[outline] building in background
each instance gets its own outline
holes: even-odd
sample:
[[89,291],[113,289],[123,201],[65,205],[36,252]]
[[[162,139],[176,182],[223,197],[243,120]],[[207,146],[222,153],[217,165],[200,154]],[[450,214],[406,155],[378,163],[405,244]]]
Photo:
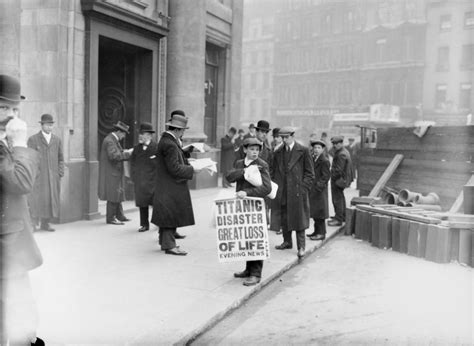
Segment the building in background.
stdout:
[[260,119],[270,120],[271,116],[273,76],[274,74],[273,65],[275,23],[274,24],[276,10],[280,9],[285,0],[246,0],[244,8],[244,16],[242,52],[241,115],[234,125],[247,127],[248,124],[253,123]]
[[426,61],[426,69],[423,88],[423,119],[435,121],[439,125],[465,125],[469,114],[474,111],[474,3],[470,1],[438,1],[429,1],[427,8],[427,30]]
[[[219,133],[224,133],[234,115],[240,113],[240,68],[243,0],[124,0],[22,1],[8,0],[1,3],[0,14],[2,29],[1,43],[5,53],[0,68],[3,72],[21,78],[23,93],[27,98],[22,107],[22,116],[30,126],[30,133],[36,132],[38,115],[49,112],[57,119],[55,133],[62,139],[66,165],[65,176],[62,180],[60,222],[99,217],[97,190],[99,159],[99,150],[102,140],[113,128],[113,124],[120,120],[130,125],[130,134],[123,145],[130,148],[136,143],[139,123],[143,121],[151,122],[161,133],[171,109],[183,109],[190,118],[189,124],[191,128],[186,139],[204,141],[213,146]],[[129,182],[127,192],[134,191]]]

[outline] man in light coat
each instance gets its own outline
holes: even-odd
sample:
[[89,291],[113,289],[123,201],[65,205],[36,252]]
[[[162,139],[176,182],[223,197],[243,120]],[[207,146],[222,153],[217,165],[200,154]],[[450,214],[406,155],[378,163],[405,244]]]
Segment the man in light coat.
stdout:
[[50,220],[59,218],[60,204],[60,181],[64,174],[64,159],[61,139],[52,132],[54,124],[53,116],[49,114],[43,114],[40,121],[41,129],[38,133],[30,137],[27,144],[29,148],[36,150],[39,154],[40,160],[40,171],[31,195],[30,196],[30,210],[35,228],[39,219],[40,222],[40,229],[52,232],[56,230],[50,226]]
[[270,167],[272,180],[279,186],[276,197],[271,208],[280,208],[280,214],[276,213],[271,217],[272,229],[282,229],[283,233],[283,244],[276,246],[277,250],[292,249],[292,230],[295,230],[298,250],[298,257],[303,257],[305,253],[305,229],[309,227],[310,210],[309,203],[309,192],[314,179],[313,162],[308,148],[298,143],[294,139],[294,134],[295,130],[291,127],[282,127],[279,132],[283,140],[284,144],[273,153],[273,161]]
[[187,255],[187,252],[179,248],[176,244],[176,240],[177,228],[193,225],[195,224],[193,209],[188,183],[193,177],[194,173],[199,171],[189,164],[186,153],[182,150],[182,137],[187,127],[188,118],[185,115],[184,111],[176,110],[171,113],[171,120],[165,124],[169,128],[162,135],[157,147],[156,156],[157,164],[155,180],[155,191],[159,192],[154,194],[152,222],[159,227],[159,243],[162,249],[166,254],[182,256]]
[[100,156],[99,177],[99,199],[107,201],[106,216],[106,224],[123,225],[125,221],[131,221],[124,215],[121,201],[125,201],[124,180],[124,169],[123,162],[130,158],[133,149],[123,149],[120,142],[129,132],[129,126],[119,120],[114,126],[115,130],[104,138],[101,148]]

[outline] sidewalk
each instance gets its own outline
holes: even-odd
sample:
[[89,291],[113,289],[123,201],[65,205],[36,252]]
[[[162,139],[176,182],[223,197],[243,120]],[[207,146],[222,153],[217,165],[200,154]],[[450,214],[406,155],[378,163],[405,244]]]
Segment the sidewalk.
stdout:
[[[95,220],[56,225],[56,233],[40,232],[35,234],[44,257],[44,264],[31,274],[40,317],[39,336],[46,340],[48,345],[67,344],[184,344],[218,320],[231,310],[236,308],[252,295],[274,279],[298,263],[296,249],[281,251],[275,250],[274,246],[281,243],[282,237],[270,231],[271,257],[264,264],[262,283],[253,287],[242,286],[242,280],[233,278],[233,272],[243,270],[243,262],[220,264],[217,259],[215,233],[210,224],[212,202],[220,188],[191,191],[197,225],[179,229],[180,233],[187,235],[186,239],[178,241],[180,246],[190,253],[183,257],[165,255],[158,247],[156,229],[143,233],[138,233],[139,221],[138,211],[129,201],[124,207],[132,221],[123,226],[106,225],[105,217]],[[322,243],[307,240],[307,254],[315,251]],[[336,227],[328,227],[327,240],[336,234]],[[346,195],[349,201],[358,191],[348,190]],[[306,233],[313,232],[311,227]]]

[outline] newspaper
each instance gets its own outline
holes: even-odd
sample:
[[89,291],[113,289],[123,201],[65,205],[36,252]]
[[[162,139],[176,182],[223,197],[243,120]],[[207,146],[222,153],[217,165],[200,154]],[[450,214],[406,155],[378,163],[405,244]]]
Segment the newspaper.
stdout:
[[206,170],[210,173],[211,177],[214,173],[217,173],[217,163],[211,159],[209,158],[203,158],[201,159],[189,159],[189,161],[190,165],[199,170]]
[[185,146],[182,148],[185,152],[186,151],[191,147],[194,147],[196,149],[200,152],[202,153],[205,152],[204,145],[204,143],[196,142]]

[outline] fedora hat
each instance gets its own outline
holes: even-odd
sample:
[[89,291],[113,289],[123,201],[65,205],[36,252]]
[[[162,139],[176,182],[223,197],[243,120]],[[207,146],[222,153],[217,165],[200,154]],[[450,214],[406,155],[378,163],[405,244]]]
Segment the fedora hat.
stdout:
[[120,121],[117,121],[117,123],[113,125],[114,128],[125,132],[128,134],[129,134],[129,126],[126,124]]
[[153,129],[152,124],[147,122],[143,122],[142,124],[141,122],[139,129],[139,133],[149,132],[150,133],[155,133],[155,131]]
[[279,135],[280,128],[274,128],[272,131],[272,136],[274,137],[278,137]]
[[270,127],[269,122],[268,122],[264,120],[260,120],[259,122],[258,120],[257,126],[255,128],[258,130],[267,132],[270,131]]
[[263,143],[256,138],[248,138],[244,140],[243,145],[245,147],[251,146],[254,145],[258,145],[262,150],[263,144]]
[[[175,112],[171,112],[172,116],[171,120],[164,124],[167,126],[170,126],[176,128],[185,129],[189,129],[189,127],[187,127],[188,118],[185,116],[179,113],[177,113],[178,111],[174,111]],[[181,111],[178,112],[182,112],[183,114],[185,113]]]
[[45,123],[54,123],[53,116],[49,114],[45,114],[41,115],[41,120],[38,122],[42,124]]
[[14,102],[18,102],[25,99],[25,97],[21,95],[21,88],[20,83],[18,79],[7,75],[0,75],[0,98],[5,100]]
[[326,147],[326,143],[324,141],[320,140],[310,140],[311,147],[312,146],[313,146],[317,144],[318,144],[322,147],[324,148]]

